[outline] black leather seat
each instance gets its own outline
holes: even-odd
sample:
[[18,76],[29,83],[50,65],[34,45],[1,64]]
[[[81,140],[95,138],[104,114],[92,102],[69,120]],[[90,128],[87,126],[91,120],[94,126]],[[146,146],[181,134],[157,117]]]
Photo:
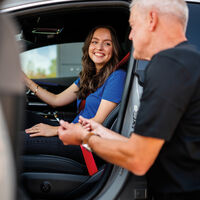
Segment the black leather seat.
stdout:
[[[27,193],[38,198],[49,199],[54,199],[55,197],[58,199],[67,199],[71,198],[74,199],[82,193],[85,193],[95,187],[95,185],[104,174],[106,163],[99,167],[99,171],[95,174],[93,176],[89,176],[86,166],[79,163],[71,159],[58,156],[37,154],[37,155],[22,155],[23,167],[23,171],[21,175],[23,185]],[[120,105],[120,103],[109,115],[104,122],[103,125],[111,129],[117,117]]]

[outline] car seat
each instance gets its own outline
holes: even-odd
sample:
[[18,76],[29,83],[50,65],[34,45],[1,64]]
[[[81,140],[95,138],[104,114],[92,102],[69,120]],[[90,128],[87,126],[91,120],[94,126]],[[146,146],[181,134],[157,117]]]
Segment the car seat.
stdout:
[[[102,176],[106,167],[106,163],[101,166],[100,167],[98,172],[92,176],[89,176],[86,166],[79,163],[73,160],[59,156],[38,154],[36,155],[22,155],[23,171],[21,175],[22,181],[26,191],[33,196],[41,198],[45,198],[50,199],[57,197],[64,199],[71,197],[75,198],[76,195],[87,191],[91,189],[94,185]],[[115,121],[119,110],[120,103],[109,115],[104,122],[103,125],[109,128],[111,128]]]
[[[36,155],[22,155],[23,168],[23,172],[21,174],[21,179],[25,189],[31,196],[35,198],[50,199],[75,199],[86,193],[92,189],[96,187],[96,191],[103,184],[105,175],[107,174],[112,165],[107,163],[102,164],[99,168],[97,173],[89,177],[86,166],[68,158],[59,156],[51,155],[46,155],[38,154]],[[104,126],[111,129],[113,128],[116,122],[120,104],[108,115],[108,116],[103,123]],[[130,54],[127,54],[121,62],[121,65],[124,65],[128,60]],[[98,182],[101,178],[101,184]]]

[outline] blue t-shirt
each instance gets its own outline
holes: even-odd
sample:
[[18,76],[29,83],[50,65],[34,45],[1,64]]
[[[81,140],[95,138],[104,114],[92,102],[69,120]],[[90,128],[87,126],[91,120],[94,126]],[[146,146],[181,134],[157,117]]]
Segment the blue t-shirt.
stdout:
[[[119,103],[121,100],[123,92],[125,80],[126,78],[126,73],[124,70],[120,69],[119,69],[110,74],[110,75],[101,87],[100,87],[93,93],[87,96],[85,104],[85,108],[79,113],[73,121],[72,123],[77,123],[80,115],[86,118],[92,118],[95,116],[99,106],[102,99],[116,103]],[[78,86],[79,86],[80,78],[78,78],[74,83]],[[79,105],[81,101],[80,99],[77,99],[77,109],[79,109]]]

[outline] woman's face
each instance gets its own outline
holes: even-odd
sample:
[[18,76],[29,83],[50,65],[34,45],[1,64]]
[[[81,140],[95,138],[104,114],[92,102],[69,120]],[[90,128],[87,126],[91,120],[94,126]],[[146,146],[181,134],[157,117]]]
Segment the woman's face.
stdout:
[[91,42],[89,46],[89,55],[91,59],[95,64],[97,72],[111,59],[113,52],[113,46],[110,32],[108,29],[104,28],[98,28],[94,33]]

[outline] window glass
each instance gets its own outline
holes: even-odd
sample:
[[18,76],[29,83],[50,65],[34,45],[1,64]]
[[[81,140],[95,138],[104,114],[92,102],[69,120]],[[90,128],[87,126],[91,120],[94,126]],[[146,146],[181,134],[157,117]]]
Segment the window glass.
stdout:
[[28,76],[30,78],[34,79],[64,77],[69,77],[78,76],[81,70],[81,66],[82,50],[83,43],[68,43],[70,44],[66,44],[52,45],[34,49],[24,52],[20,55],[22,67],[24,71]]
[[144,82],[144,71],[149,62],[150,61],[138,60],[137,64],[137,68],[136,72],[139,76],[139,78],[140,82]]
[[189,8],[189,18],[187,30],[186,34],[189,41],[189,42],[193,44],[200,50],[200,20],[200,5],[196,3],[190,3],[188,4]]
[[150,61],[140,60],[138,61],[137,70],[144,71],[146,67],[149,62]]

